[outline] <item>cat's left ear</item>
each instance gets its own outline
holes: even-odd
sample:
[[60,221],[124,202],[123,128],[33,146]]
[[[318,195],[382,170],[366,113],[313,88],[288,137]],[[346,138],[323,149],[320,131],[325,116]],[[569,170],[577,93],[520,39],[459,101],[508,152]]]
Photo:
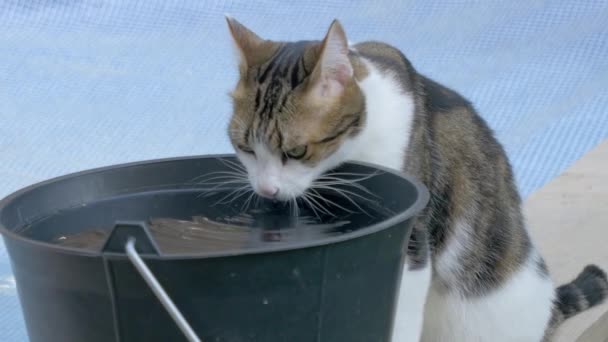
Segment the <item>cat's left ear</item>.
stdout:
[[348,82],[352,81],[353,75],[353,68],[348,56],[349,51],[347,38],[340,22],[334,19],[321,45],[318,60],[311,75],[311,91],[313,96],[319,99],[328,100],[334,99],[342,94]]
[[235,19],[226,15],[226,20],[232,37],[239,55],[239,67],[242,72],[246,72],[247,69],[255,65],[262,63],[265,59],[269,58],[270,54],[274,51],[272,42],[261,38]]

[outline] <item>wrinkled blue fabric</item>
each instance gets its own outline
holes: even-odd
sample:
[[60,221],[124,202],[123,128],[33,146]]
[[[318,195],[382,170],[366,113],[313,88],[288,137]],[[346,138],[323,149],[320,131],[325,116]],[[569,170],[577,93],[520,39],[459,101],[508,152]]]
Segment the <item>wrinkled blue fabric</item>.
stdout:
[[[322,38],[333,18],[340,18],[351,41],[382,40],[400,47],[419,71],[457,90],[471,99],[505,146],[514,167],[519,187],[525,196],[540,187],[608,135],[608,1],[437,1],[433,0],[321,1],[125,1],[22,1],[0,0],[0,197],[34,182],[78,170],[124,162],[172,156],[227,152],[231,150],[224,131],[230,110],[227,92],[236,80],[236,63],[223,16],[227,12],[264,37],[285,40]],[[5,246],[0,243],[0,342],[21,342],[27,339]]]

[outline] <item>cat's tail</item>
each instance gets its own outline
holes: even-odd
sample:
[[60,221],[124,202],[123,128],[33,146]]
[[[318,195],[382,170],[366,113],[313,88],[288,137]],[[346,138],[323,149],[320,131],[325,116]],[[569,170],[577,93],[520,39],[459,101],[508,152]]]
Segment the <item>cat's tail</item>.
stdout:
[[556,296],[553,323],[558,324],[567,319],[585,310],[601,303],[608,297],[608,278],[606,274],[602,269],[595,265],[588,265],[583,270],[573,281],[560,286],[556,290]]

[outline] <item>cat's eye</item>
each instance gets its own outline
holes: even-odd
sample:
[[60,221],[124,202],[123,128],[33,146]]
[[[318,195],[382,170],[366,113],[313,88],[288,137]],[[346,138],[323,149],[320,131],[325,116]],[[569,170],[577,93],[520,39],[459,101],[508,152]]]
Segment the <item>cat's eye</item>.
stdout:
[[245,145],[238,145],[237,148],[242,151],[246,153],[254,155],[255,154],[253,150],[249,147]]
[[306,145],[302,145],[291,149],[292,150],[287,151],[286,154],[289,158],[295,159],[299,159],[303,158],[306,154],[307,150],[307,146]]

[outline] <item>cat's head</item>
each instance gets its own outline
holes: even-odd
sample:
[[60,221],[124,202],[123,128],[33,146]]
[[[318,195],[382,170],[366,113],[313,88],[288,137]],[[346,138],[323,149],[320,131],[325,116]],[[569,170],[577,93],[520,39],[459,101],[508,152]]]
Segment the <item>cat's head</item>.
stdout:
[[264,197],[288,200],[302,195],[321,174],[347,160],[352,153],[352,139],[359,133],[365,120],[365,101],[356,81],[353,63],[349,57],[348,43],[343,29],[339,22],[333,21],[323,41],[277,42],[263,39],[232,18],[228,18],[228,25],[239,55],[239,80],[231,95],[233,99],[233,113],[229,127],[229,135],[239,159],[246,168],[251,185],[255,192]]

